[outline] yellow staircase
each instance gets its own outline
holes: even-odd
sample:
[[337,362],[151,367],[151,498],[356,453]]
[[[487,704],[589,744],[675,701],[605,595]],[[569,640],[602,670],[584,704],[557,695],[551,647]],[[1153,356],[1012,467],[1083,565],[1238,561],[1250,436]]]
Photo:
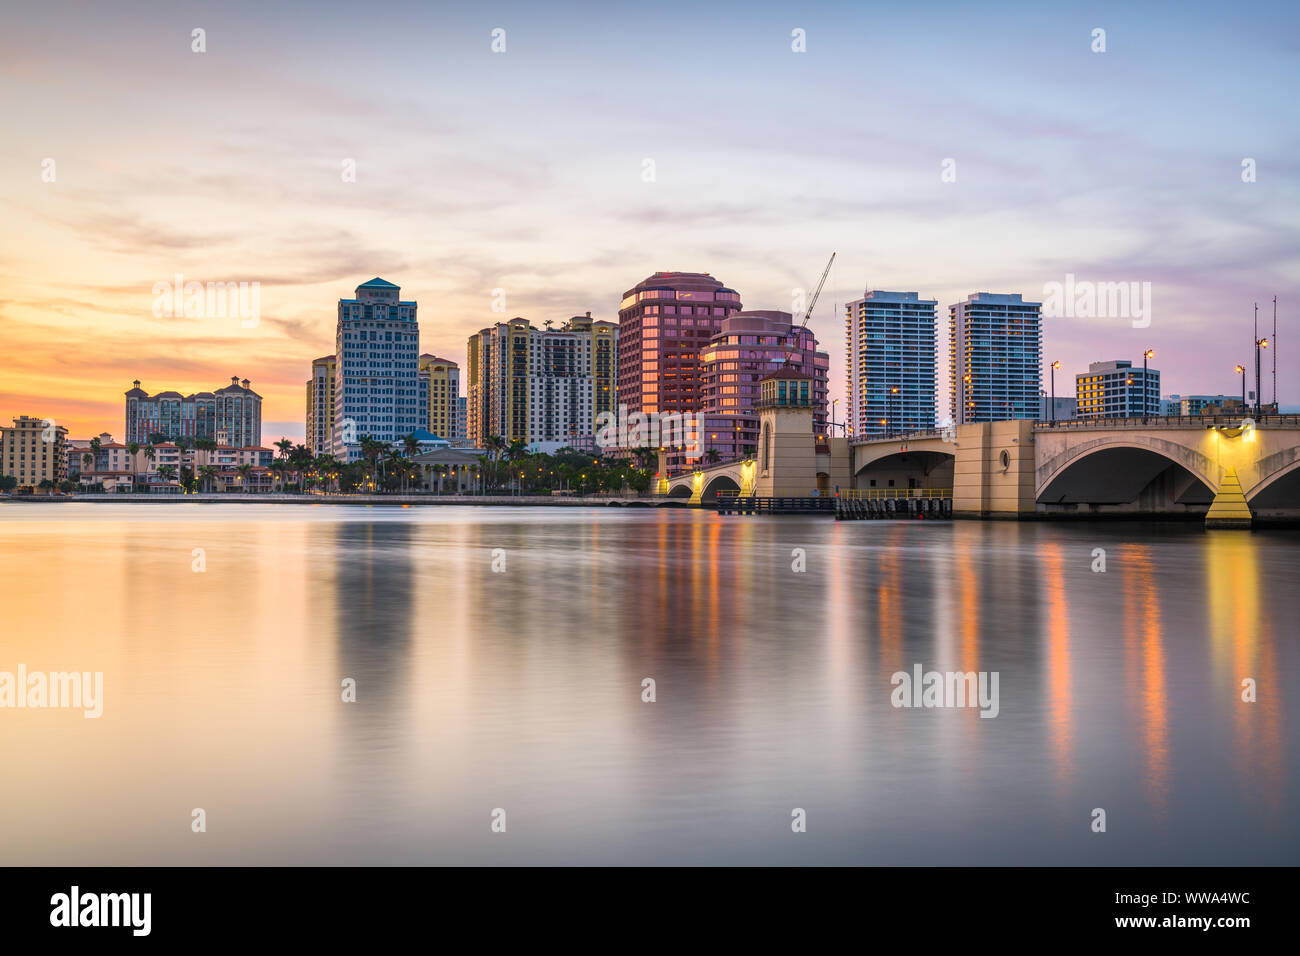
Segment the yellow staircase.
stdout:
[[1229,468],[1225,473],[1221,486],[1212,503],[1205,520],[1206,529],[1250,529],[1252,525],[1252,516],[1235,469]]

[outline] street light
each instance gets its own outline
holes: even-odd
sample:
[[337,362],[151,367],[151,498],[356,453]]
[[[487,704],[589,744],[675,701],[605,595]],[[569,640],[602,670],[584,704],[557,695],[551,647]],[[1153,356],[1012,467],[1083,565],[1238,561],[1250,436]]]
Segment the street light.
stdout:
[[1050,408],[1050,419],[1054,424],[1055,418],[1055,401],[1054,378],[1054,374],[1061,364],[1059,361],[1052,361],[1050,368],[1051,385]]
[[1144,363],[1142,409],[1142,413],[1143,423],[1146,424],[1147,420],[1149,389],[1148,378],[1148,360],[1154,356],[1154,349],[1146,349],[1143,354]]
[[[896,385],[890,389],[891,396],[899,394],[899,389]],[[889,415],[891,419],[895,419],[891,424],[897,424],[896,419],[898,416],[893,416],[887,407],[887,415]],[[889,437],[887,433],[887,437]]]
[[1267,348],[1269,343],[1267,338],[1262,338],[1255,341],[1256,377],[1255,404],[1255,417],[1258,419],[1260,415],[1260,362],[1261,348]]
[[1244,375],[1246,370],[1243,365],[1239,364],[1235,366],[1235,372],[1241,376],[1241,407],[1243,414],[1246,409],[1246,392]]

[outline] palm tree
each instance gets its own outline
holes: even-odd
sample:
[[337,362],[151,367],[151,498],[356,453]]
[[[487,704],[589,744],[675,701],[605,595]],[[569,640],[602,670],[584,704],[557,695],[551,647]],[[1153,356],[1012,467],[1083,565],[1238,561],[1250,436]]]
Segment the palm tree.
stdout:
[[273,443],[275,447],[279,450],[281,459],[288,459],[290,452],[293,448],[294,443],[289,439],[284,438]]
[[420,453],[420,445],[419,441],[414,434],[406,435],[402,440],[405,453],[409,459]]
[[236,470],[246,493],[248,490],[248,480],[252,470],[252,465],[245,463],[238,466]]
[[272,461],[268,467],[273,477],[273,490],[276,483],[278,482],[282,492],[284,488],[286,473],[289,467],[288,463],[283,457]]
[[176,475],[176,466],[168,464],[163,464],[157,470],[158,474],[165,482],[169,482]]
[[207,485],[209,491],[211,491],[212,482],[217,472],[216,466],[211,465],[203,465],[197,470],[201,481]]
[[721,456],[716,448],[710,448],[704,453],[704,460],[710,464],[715,464],[721,460]]
[[82,462],[83,470],[90,471],[95,456],[88,452],[82,454]]

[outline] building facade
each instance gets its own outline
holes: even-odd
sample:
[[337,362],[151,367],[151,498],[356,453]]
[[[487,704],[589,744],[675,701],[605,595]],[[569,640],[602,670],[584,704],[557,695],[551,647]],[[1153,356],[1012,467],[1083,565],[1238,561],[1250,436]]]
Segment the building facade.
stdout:
[[705,273],[657,272],[624,294],[619,311],[617,365],[617,404],[633,412],[698,414],[704,405],[699,352],[720,332],[723,319],[742,309],[740,295]]
[[[1204,414],[1221,414],[1244,409],[1242,395],[1182,395],[1174,394],[1161,399],[1160,403],[1162,415],[1192,417]],[[1249,399],[1253,399],[1253,390],[1245,404],[1249,407]]]
[[1117,360],[1091,363],[1087,372],[1076,375],[1076,397],[1078,418],[1124,418],[1146,416],[1158,416],[1160,412],[1160,372],[1154,369],[1133,368],[1132,361]]
[[314,455],[329,454],[332,445],[335,399],[336,357],[328,354],[313,361],[311,378],[306,382],[306,443]]
[[1041,303],[1023,301],[1021,295],[980,292],[949,308],[950,332],[950,405],[954,424],[1022,419],[1036,420],[1041,410]]
[[507,443],[521,442],[530,447],[589,446],[594,438],[597,414],[611,409],[613,361],[618,342],[618,327],[609,322],[592,320],[589,315],[574,318],[559,329],[537,329],[521,316],[484,329],[469,338],[467,345],[469,442],[477,447],[486,447],[489,438],[497,436]]
[[17,481],[15,488],[19,490],[37,490],[45,480],[56,486],[67,478],[67,429],[54,423],[52,419],[44,419],[27,416],[13,418],[13,426],[0,426],[0,475],[11,476]]
[[1041,406],[1039,416],[1041,421],[1058,421],[1071,420],[1077,417],[1078,407],[1076,397],[1058,396],[1054,398],[1046,394],[1040,396]]
[[339,461],[351,462],[361,458],[360,439],[370,437],[389,445],[425,426],[428,417],[427,394],[420,389],[417,302],[400,300],[400,287],[377,277],[356,287],[354,299],[339,299],[336,331],[335,404],[330,451]]
[[847,393],[848,406],[847,433],[858,438],[927,430],[935,428],[937,393],[937,300],[920,299],[919,293],[867,290],[862,298],[846,303]]
[[151,395],[140,388],[139,380],[125,393],[126,407],[125,429],[126,443],[147,444],[150,435],[161,434],[168,440],[185,439],[191,441],[198,439],[223,440],[232,445],[261,445],[262,397],[251,389],[249,380],[232,376],[230,385],[212,391],[184,395],[176,391],[166,391]]
[[[710,452],[716,452],[718,460],[734,460],[750,456],[758,446],[760,421],[758,406],[761,381],[770,373],[778,371],[797,372],[807,377],[811,391],[815,433],[826,433],[829,356],[819,348],[811,329],[794,324],[792,313],[772,310],[734,311],[720,321],[720,329],[700,351],[701,409],[696,443],[702,455],[712,459]],[[666,451],[671,474],[691,465],[682,449],[670,448]]]
[[426,353],[419,356],[420,381],[426,390],[428,414],[425,426],[430,433],[445,439],[456,438],[460,385],[460,369],[456,362]]

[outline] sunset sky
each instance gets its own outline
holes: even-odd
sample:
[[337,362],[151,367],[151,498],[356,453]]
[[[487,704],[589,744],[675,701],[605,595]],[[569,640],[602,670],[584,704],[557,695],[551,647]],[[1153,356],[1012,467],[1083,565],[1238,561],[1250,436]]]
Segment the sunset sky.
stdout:
[[[1165,393],[1238,393],[1234,363],[1250,364],[1252,302],[1271,333],[1273,295],[1280,297],[1279,393],[1284,406],[1300,404],[1300,13],[1295,3],[1035,4],[988,14],[977,4],[772,3],[510,4],[275,2],[73,4],[44,0],[5,22],[0,55],[0,203],[5,219],[0,258],[0,421],[22,413],[54,418],[76,437],[123,432],[123,393],[137,377],[148,391],[213,389],[238,374],[264,396],[264,440],[303,436],[303,388],[313,357],[332,351],[337,299],[379,275],[419,302],[421,349],[463,361],[467,334],[515,314],[539,323],[585,312],[615,320],[621,293],[655,270],[708,271],[739,292],[746,309],[790,309],[792,288],[813,286],[833,249],[839,258],[811,323],[832,361],[832,396],[843,395],[843,303],[868,287],[917,291],[940,302],[941,419],[947,413],[946,306],[975,291],[1016,292],[1041,300],[1045,283],[1065,279],[1151,282],[1153,322],[1139,331],[1127,320],[1045,319],[1045,363],[1060,359],[1059,396],[1088,362],[1156,353]],[[153,285],[181,273],[187,280],[260,282],[261,322],[153,316]],[[206,30],[206,53],[191,52],[193,28]],[[1106,30],[1106,53],[1091,52],[1093,28]],[[793,29],[806,30],[807,53],[791,51]],[[1242,182],[1242,159],[1256,160],[1257,182]],[[492,53],[492,29],[505,29],[506,53]],[[496,287],[506,289],[506,316],[491,310]],[[356,159],[356,183],[342,179],[343,160]],[[941,165],[955,159],[956,182],[942,182]],[[55,182],[41,180],[44,159],[54,159]],[[654,160],[655,182],[643,181],[644,160]]]

